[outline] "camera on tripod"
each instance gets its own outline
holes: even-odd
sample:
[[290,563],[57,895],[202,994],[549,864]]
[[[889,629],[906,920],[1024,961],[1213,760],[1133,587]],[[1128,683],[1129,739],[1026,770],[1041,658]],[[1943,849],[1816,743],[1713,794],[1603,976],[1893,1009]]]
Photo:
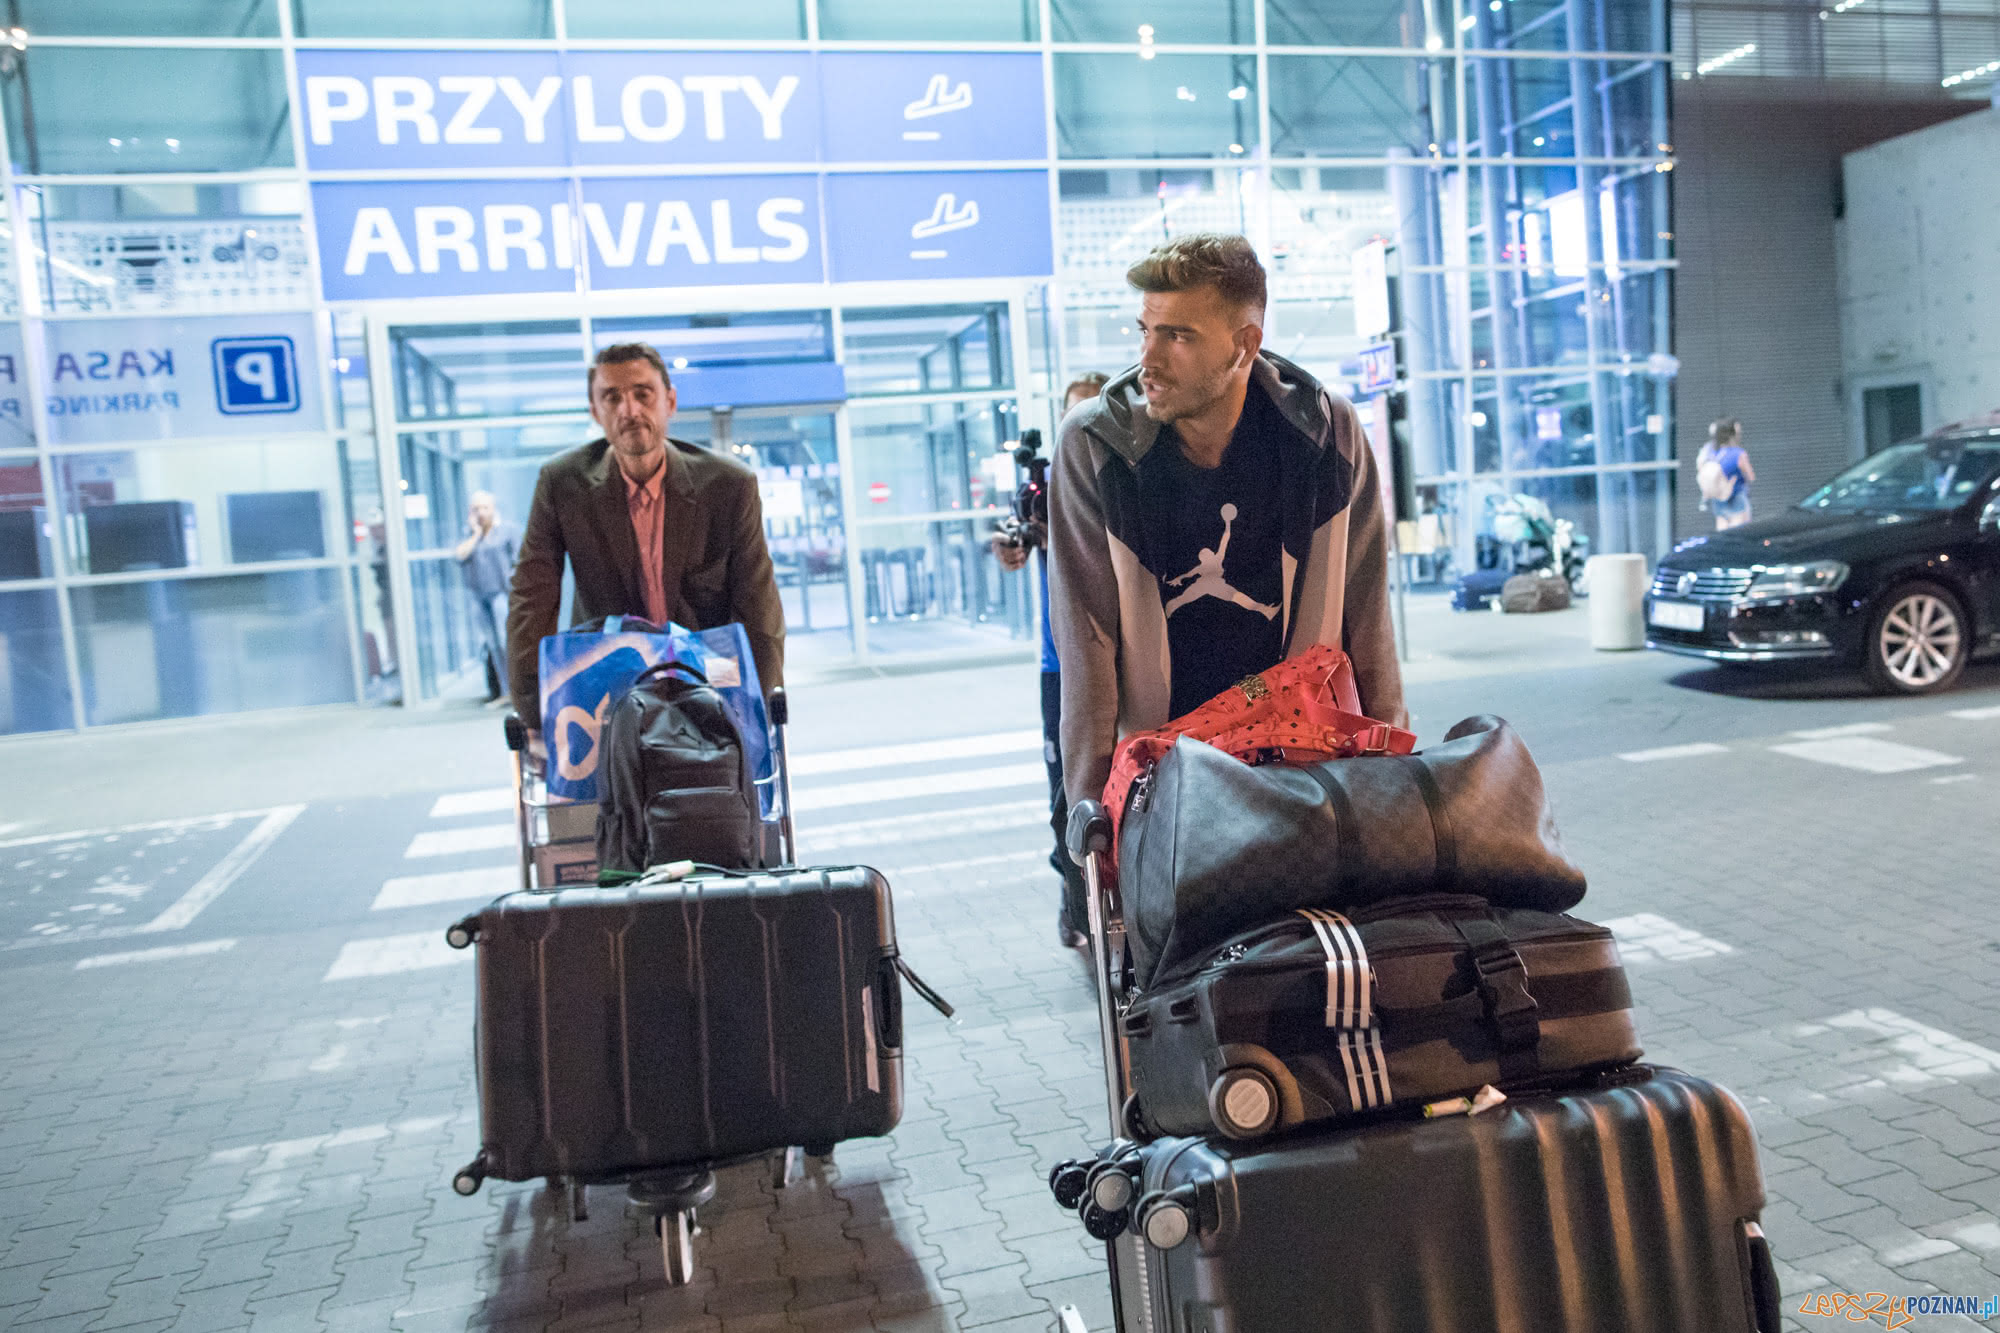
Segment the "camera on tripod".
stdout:
[[1047,487],[1049,460],[1041,455],[1042,434],[1039,429],[1031,428],[1023,431],[1014,455],[1015,462],[1027,472],[1027,479],[1018,486],[1011,499],[1011,515],[997,524],[996,535],[1005,545],[1028,550],[1047,547],[1048,495]]

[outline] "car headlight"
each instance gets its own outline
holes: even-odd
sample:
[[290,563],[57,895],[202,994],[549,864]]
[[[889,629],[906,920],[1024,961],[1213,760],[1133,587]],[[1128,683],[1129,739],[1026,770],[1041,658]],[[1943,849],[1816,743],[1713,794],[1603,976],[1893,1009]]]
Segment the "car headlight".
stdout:
[[1848,575],[1848,567],[1843,563],[1829,560],[1792,565],[1764,567],[1756,572],[1748,592],[1751,598],[1770,598],[1812,595],[1836,590]]

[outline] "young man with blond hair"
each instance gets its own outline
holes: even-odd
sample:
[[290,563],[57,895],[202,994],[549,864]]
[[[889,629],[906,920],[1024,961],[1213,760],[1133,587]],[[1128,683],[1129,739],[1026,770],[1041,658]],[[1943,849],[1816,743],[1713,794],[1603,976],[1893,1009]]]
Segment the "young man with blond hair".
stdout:
[[1061,677],[1062,757],[1069,800],[1100,799],[1118,737],[1185,714],[1244,677],[1321,643],[1342,647],[1352,659],[1364,711],[1400,726],[1406,719],[1387,594],[1387,534],[1374,461],[1354,407],[1298,366],[1262,348],[1267,279],[1251,245],[1241,236],[1196,233],[1164,243],[1128,271],[1140,296],[1141,358],[1062,422],[1051,486],[1051,609]]

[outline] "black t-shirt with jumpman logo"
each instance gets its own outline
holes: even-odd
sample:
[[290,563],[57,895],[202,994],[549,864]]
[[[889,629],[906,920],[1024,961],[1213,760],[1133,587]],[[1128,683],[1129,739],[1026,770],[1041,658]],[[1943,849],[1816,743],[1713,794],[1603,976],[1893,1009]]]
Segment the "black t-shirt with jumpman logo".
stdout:
[[1167,618],[1172,687],[1170,708],[1176,718],[1194,709],[1244,677],[1275,665],[1281,658],[1283,636],[1282,517],[1279,433],[1287,427],[1264,392],[1253,384],[1221,463],[1211,470],[1189,463],[1172,426],[1166,427],[1137,470],[1139,498],[1144,519],[1145,563],[1160,580],[1160,593]]

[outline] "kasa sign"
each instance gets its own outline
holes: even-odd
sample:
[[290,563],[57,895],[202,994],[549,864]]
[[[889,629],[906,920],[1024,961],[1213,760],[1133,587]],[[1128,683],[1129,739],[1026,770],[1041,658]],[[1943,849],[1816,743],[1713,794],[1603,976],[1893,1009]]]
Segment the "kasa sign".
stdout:
[[[822,174],[824,163],[1039,162],[1046,155],[1039,56],[1008,53],[573,53],[310,51],[298,55],[315,213],[327,298],[353,300],[574,290],[583,269],[593,289],[1046,274],[1051,268],[1046,170]],[[550,171],[544,179],[360,180],[360,173],[470,170]],[[617,167],[769,166],[770,173],[623,176],[598,170]],[[957,244],[919,244],[958,232]]]

